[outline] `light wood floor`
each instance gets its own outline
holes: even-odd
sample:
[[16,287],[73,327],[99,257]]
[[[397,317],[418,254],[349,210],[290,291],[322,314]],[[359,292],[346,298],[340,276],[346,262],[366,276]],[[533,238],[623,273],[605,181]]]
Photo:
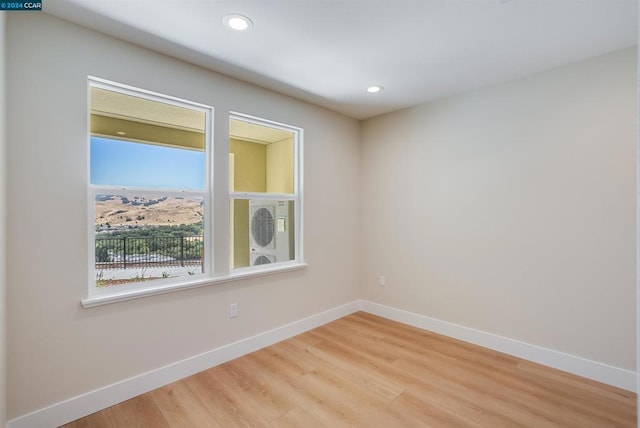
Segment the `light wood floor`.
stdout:
[[353,426],[394,428],[399,427],[581,427],[636,427],[636,394],[538,365],[530,362],[363,313],[356,313],[311,331],[127,401],[69,424],[65,427],[127,427],[290,427],[301,428]]

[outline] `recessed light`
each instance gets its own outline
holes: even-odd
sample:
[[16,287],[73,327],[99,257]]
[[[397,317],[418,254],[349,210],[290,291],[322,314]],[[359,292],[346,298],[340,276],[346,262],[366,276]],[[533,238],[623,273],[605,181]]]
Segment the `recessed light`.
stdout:
[[119,135],[123,136],[126,135],[126,132],[122,131],[117,131],[116,134]]
[[379,85],[373,85],[375,86],[371,86],[366,89],[368,93],[376,93],[380,92],[384,89],[383,86]]
[[245,31],[251,28],[253,24],[251,20],[247,17],[239,14],[232,14],[226,15],[223,19],[223,23],[230,29],[236,31]]

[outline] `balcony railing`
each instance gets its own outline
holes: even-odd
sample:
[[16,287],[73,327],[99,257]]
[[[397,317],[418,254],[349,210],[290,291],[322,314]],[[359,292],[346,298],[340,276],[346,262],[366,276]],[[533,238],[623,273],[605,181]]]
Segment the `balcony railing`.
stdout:
[[95,244],[95,251],[96,269],[123,269],[132,268],[201,266],[203,263],[204,249],[203,236],[161,236],[159,237],[96,237]]

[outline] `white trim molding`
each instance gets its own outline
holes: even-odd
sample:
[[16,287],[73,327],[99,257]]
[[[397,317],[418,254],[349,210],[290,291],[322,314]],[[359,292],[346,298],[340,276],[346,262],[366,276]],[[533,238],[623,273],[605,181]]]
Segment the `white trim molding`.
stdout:
[[[120,292],[111,292],[104,295],[98,295],[81,300],[82,308],[89,308],[129,300],[183,290],[225,283],[255,277],[275,274],[297,270],[307,269],[307,263],[299,263],[295,261],[263,265],[244,270],[242,269],[237,269],[232,273],[225,276],[215,277],[206,277],[202,279],[191,280],[189,279],[183,283],[170,283],[163,285],[153,285],[149,287],[140,286],[137,282],[138,287],[124,290]],[[163,279],[159,279],[155,281],[163,281]]]
[[166,366],[98,389],[72,398],[9,421],[7,428],[35,428],[59,426],[176,381],[271,345],[356,312],[360,310],[360,301],[357,300],[241,340]]
[[635,372],[546,348],[509,338],[444,321],[372,302],[362,300],[361,307],[363,311],[378,316],[457,339],[554,368],[630,391],[637,392],[636,376]]

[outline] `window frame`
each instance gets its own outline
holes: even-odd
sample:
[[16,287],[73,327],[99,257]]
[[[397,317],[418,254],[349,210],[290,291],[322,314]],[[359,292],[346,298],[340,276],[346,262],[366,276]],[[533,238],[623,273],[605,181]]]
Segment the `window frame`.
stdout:
[[[277,201],[281,200],[293,201],[294,207],[293,211],[294,215],[294,258],[288,261],[278,262],[271,264],[234,268],[230,265],[230,273],[242,275],[254,272],[275,271],[282,268],[301,266],[306,266],[304,259],[303,238],[302,234],[303,228],[303,191],[302,175],[303,167],[303,136],[304,130],[301,128],[234,111],[229,111],[228,120],[236,120],[243,121],[258,125],[293,133],[293,193],[241,192],[230,191],[227,185],[229,208],[235,200],[252,200]],[[229,238],[233,239],[233,231],[229,226]]]
[[[294,136],[294,194],[284,194],[240,192],[229,192],[228,171],[219,169],[214,171],[214,153],[222,147],[216,148],[214,129],[215,109],[211,106],[93,76],[87,76],[87,143],[87,161],[86,168],[87,198],[88,285],[87,297],[81,300],[82,307],[87,308],[182,290],[196,288],[286,272],[306,269],[308,265],[304,260],[303,232],[304,228],[303,207],[303,128],[293,126],[230,110],[225,120],[234,118],[291,132]],[[91,98],[91,86],[179,106],[197,109],[205,113],[205,187],[203,191],[96,185],[91,185],[91,134],[90,130]],[[124,284],[102,289],[96,286],[95,249],[95,196],[106,192],[116,195],[162,195],[183,197],[190,195],[204,198],[203,224],[205,252],[204,273],[198,275]],[[271,264],[238,268],[219,265],[220,258],[225,256],[219,247],[219,258],[214,254],[215,238],[225,236],[232,238],[231,224],[218,224],[214,223],[216,210],[225,210],[229,213],[233,197],[243,199],[292,200],[294,204],[294,256],[292,260]],[[220,199],[216,196],[221,191],[228,194],[227,198]],[[227,131],[226,142],[217,142],[228,148],[229,136]],[[229,244],[226,255],[231,261]]]
[[[214,260],[213,201],[213,126],[214,108],[206,105],[92,76],[87,77],[87,182],[88,216],[88,298],[83,300],[83,306],[88,307],[92,302],[119,296],[121,297],[142,295],[173,288],[200,281],[213,277]],[[204,188],[200,190],[173,188],[160,188],[114,185],[95,185],[91,183],[91,141],[92,137],[90,125],[91,121],[91,87],[94,87],[144,99],[199,111],[205,114],[205,177]],[[204,271],[191,277],[166,278],[135,282],[109,287],[97,287],[96,282],[98,271],[95,266],[95,247],[96,243],[95,222],[95,197],[104,194],[128,196],[165,196],[202,198],[204,202],[203,211]],[[122,137],[122,141],[136,141]]]

